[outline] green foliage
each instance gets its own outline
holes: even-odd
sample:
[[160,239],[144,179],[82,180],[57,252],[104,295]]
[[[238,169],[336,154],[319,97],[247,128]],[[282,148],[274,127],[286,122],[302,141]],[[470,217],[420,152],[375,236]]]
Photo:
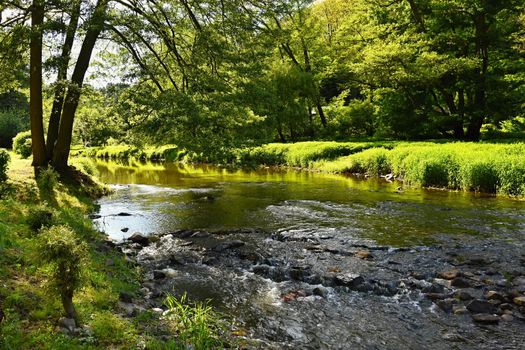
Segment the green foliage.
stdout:
[[457,143],[438,144],[432,143],[400,143],[391,150],[376,148],[368,150],[332,161],[318,162],[313,166],[325,171],[336,172],[350,172],[366,173],[373,176],[384,175],[391,173],[409,185],[427,187],[436,187],[493,193],[514,196],[525,196],[525,160],[523,156],[525,149],[525,144],[521,143],[511,144],[491,144]]
[[13,142],[13,151],[18,154],[23,158],[27,158],[31,156],[32,152],[31,143],[32,145],[31,138],[31,131],[25,131],[19,133],[14,137]]
[[40,235],[39,252],[39,256],[42,262],[50,266],[51,272],[51,276],[50,286],[62,296],[73,295],[74,292],[80,288],[83,282],[83,275],[86,262],[88,249],[86,243],[79,241],[76,237],[74,232],[67,226],[54,226],[42,231]]
[[28,215],[27,219],[27,223],[32,231],[36,232],[42,229],[51,227],[56,221],[55,211],[51,209],[46,206],[35,206],[30,209]]
[[0,183],[4,182],[7,178],[7,173],[6,175],[8,164],[9,166],[10,158],[9,154],[6,150],[0,149]]
[[170,295],[166,297],[165,303],[168,308],[166,317],[177,336],[178,340],[185,348],[189,346],[197,350],[204,350],[209,349],[222,348],[221,336],[224,331],[224,327],[223,323],[218,316],[208,304],[202,302],[188,303],[187,296],[185,293],[180,299]]
[[13,138],[20,132],[28,128],[27,116],[25,115],[25,111],[17,109],[10,109],[4,110],[0,109],[0,147],[11,148],[13,143]]

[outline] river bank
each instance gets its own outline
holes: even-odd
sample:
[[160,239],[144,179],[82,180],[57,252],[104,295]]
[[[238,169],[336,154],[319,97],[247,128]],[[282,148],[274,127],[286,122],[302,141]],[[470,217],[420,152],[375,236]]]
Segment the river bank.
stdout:
[[368,177],[381,177],[389,181],[398,181],[404,185],[417,188],[422,187],[488,193],[519,198],[525,197],[525,143],[452,143],[384,141],[379,142],[303,142],[292,144],[269,144],[254,148],[236,149],[225,153],[224,159],[216,160],[189,153],[174,146],[166,146],[142,150],[129,146],[111,146],[100,148],[76,149],[75,154],[104,159],[168,161],[209,162],[239,167],[280,166],[298,168],[308,170]]
[[[144,348],[153,349],[175,348],[183,343],[200,344],[201,348],[222,342],[213,328],[217,323],[212,310],[199,305],[190,304],[185,300],[170,298],[170,304],[163,304],[164,310],[172,310],[169,314],[161,315],[146,304],[130,313],[126,305],[139,295],[143,277],[141,269],[115,248],[115,243],[93,226],[92,215],[97,209],[96,199],[107,193],[105,189],[80,173],[82,181],[59,181],[53,172],[45,171],[35,180],[31,160],[21,159],[12,153],[7,182],[0,184],[0,349],[7,349],[116,349]],[[65,318],[59,295],[53,288],[54,267],[43,262],[41,257],[44,237],[50,227],[67,228],[78,246],[85,247],[85,254],[79,262],[81,284],[73,299],[80,322]],[[180,311],[175,310],[176,306],[184,307],[185,313],[200,312],[201,323],[188,322],[181,326],[176,326]],[[190,327],[202,326],[200,332]],[[167,300],[163,294],[163,302]]]

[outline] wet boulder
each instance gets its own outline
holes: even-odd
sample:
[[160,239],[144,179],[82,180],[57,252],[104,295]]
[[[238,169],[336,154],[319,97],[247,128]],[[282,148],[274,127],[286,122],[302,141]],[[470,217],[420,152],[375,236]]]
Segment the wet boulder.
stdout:
[[498,324],[500,320],[500,317],[494,315],[488,314],[473,314],[472,317],[473,321],[477,323],[484,324]]
[[452,278],[451,285],[452,287],[461,288],[467,288],[471,287],[471,283],[468,279],[461,277],[457,277],[453,279]]
[[142,246],[148,246],[150,242],[150,238],[139,233],[134,233],[133,235],[128,238],[128,240],[134,243],[136,243]]
[[476,299],[472,301],[467,305],[467,309],[471,312],[475,314],[492,314],[496,312],[496,306],[487,301],[479,299]]
[[365,282],[365,280],[361,275],[357,274],[350,273],[347,273],[343,274],[339,274],[335,276],[334,280],[336,284],[336,285],[349,287],[350,288],[355,288]]
[[445,271],[438,273],[438,277],[444,279],[448,280],[452,280],[456,278],[461,276],[461,274],[459,270],[455,269],[451,270]]
[[231,241],[223,242],[217,245],[213,250],[217,252],[222,252],[231,249],[233,249],[241,247],[245,245],[245,242],[238,240],[235,240]]

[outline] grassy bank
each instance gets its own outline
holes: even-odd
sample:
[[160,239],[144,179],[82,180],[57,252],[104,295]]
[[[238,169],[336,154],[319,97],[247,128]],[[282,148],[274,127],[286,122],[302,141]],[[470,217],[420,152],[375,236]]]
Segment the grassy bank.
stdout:
[[[269,144],[253,148],[232,150],[225,158],[229,164],[237,166],[256,166],[260,165],[297,167],[333,173],[359,173],[374,177],[390,175],[408,186],[446,188],[446,189],[494,193],[507,196],[525,197],[525,143],[498,143],[484,142],[480,143],[440,142],[400,142],[386,141],[381,142],[303,142],[292,144]],[[117,159],[168,160],[203,161],[205,157],[191,154],[174,146],[147,149],[142,151],[128,146],[114,146],[112,147],[87,149],[79,152],[93,157]],[[217,160],[219,164],[225,160]]]
[[[185,344],[193,344],[195,349],[200,349],[199,345],[203,338],[210,344],[219,344],[220,340],[210,329],[209,324],[215,322],[210,309],[197,321],[188,321],[183,325],[179,322],[162,319],[161,315],[145,307],[129,315],[122,307],[122,300],[130,298],[141,300],[140,283],[142,278],[140,270],[107,242],[103,234],[94,229],[88,215],[94,208],[93,194],[99,192],[99,188],[88,188],[77,183],[64,183],[57,181],[53,173],[45,171],[36,181],[29,160],[23,160],[11,154],[7,182],[0,182],[0,349],[129,349],[145,347],[152,349],[171,349],[184,348]],[[53,228],[67,229],[72,235],[71,239],[86,251],[81,264],[80,286],[73,299],[82,326],[73,333],[69,333],[59,326],[59,320],[64,314],[60,296],[51,286],[57,282],[53,280],[57,270],[51,265],[43,263],[42,255],[43,240]],[[186,317],[186,313],[204,309],[199,303],[194,307],[183,300],[177,304],[169,297],[171,305],[165,305],[177,318]]]

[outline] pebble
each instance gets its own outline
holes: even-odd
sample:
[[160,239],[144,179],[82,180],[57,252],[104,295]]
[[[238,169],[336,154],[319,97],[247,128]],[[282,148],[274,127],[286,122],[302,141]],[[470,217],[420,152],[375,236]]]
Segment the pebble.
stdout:
[[519,306],[525,306],[525,296],[520,296],[522,297],[515,297],[513,300],[514,304],[518,305]]

